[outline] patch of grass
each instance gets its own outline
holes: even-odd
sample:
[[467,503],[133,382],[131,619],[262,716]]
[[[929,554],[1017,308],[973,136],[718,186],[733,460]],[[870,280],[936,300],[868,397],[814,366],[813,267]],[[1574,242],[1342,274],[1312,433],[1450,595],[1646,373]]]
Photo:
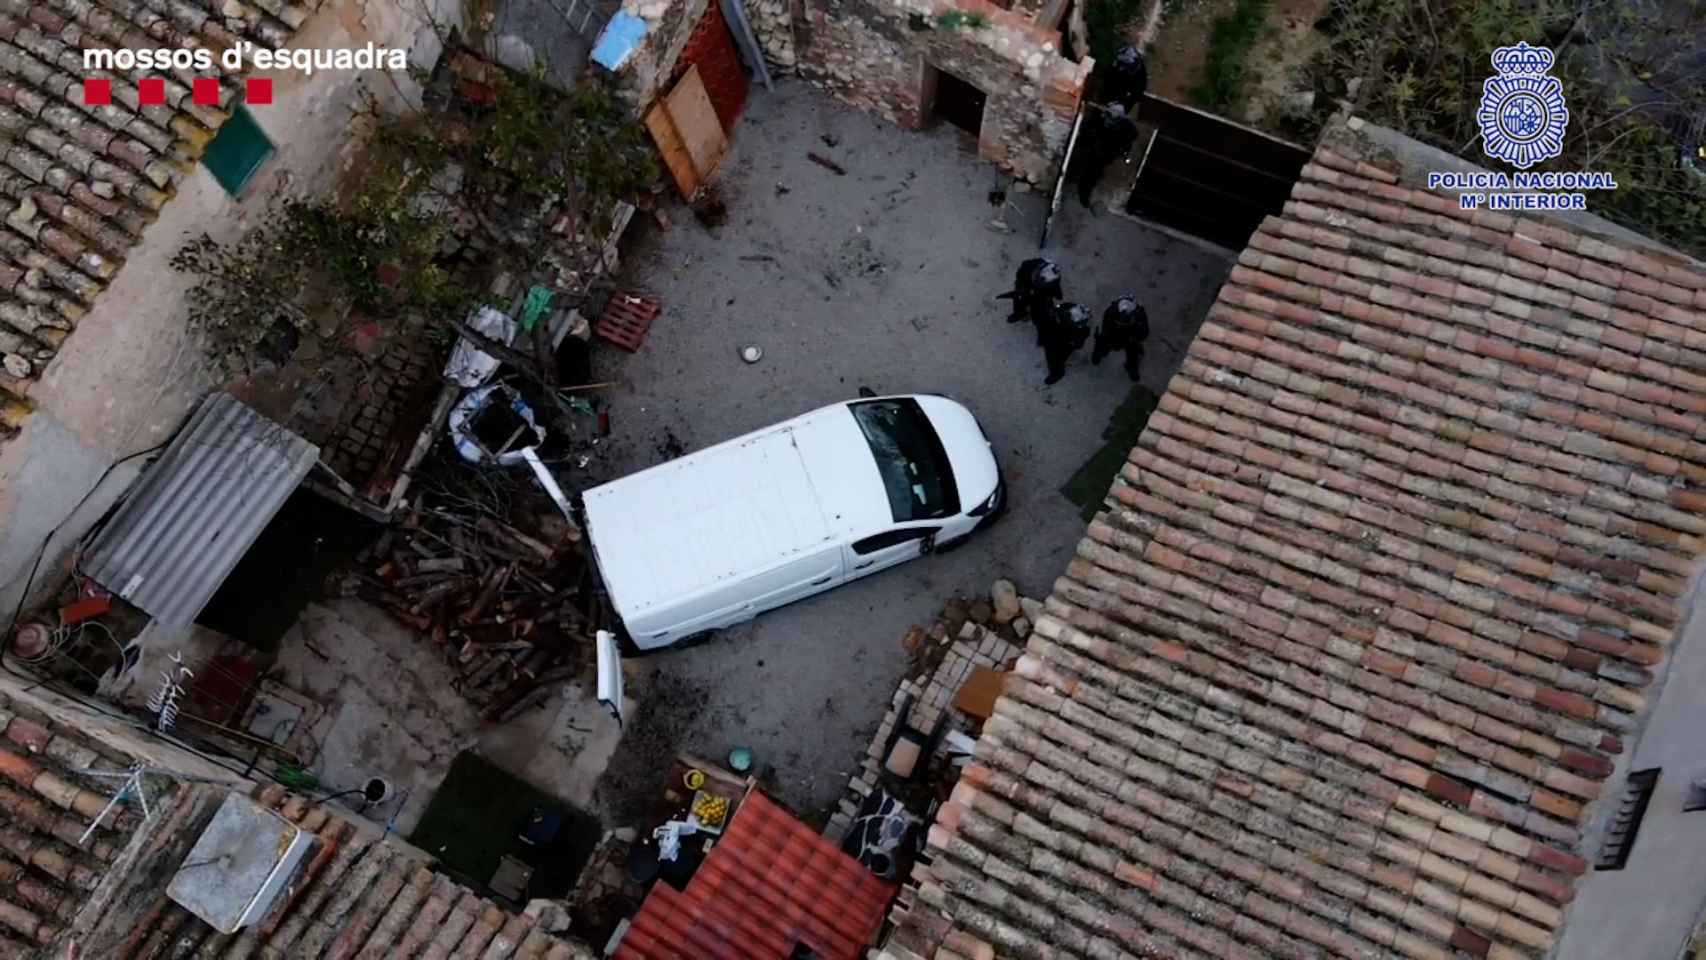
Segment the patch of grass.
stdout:
[[1060,492],[1079,507],[1082,518],[1087,522],[1102,510],[1105,498],[1158,402],[1157,394],[1135,383],[1124,401],[1115,409],[1103,434],[1105,442],[1060,488]]
[[[531,894],[536,897],[565,896],[591,852],[600,833],[599,825],[590,817],[528,783],[505,772],[470,750],[456,756],[442,784],[438,788],[408,842],[436,857],[444,867],[468,883],[484,886],[490,881],[506,853],[534,866]],[[556,841],[546,847],[529,847],[517,838],[536,808],[558,811],[564,819]]]
[[1211,111],[1223,113],[1240,103],[1246,71],[1246,57],[1264,29],[1269,7],[1269,0],[1238,0],[1234,10],[1214,22],[1204,69],[1204,80],[1190,92],[1198,104]]
[[1145,5],[1144,0],[1078,0],[1085,3],[1085,20],[1091,55],[1099,66],[1111,64],[1119,49],[1127,43],[1125,30],[1141,13]]

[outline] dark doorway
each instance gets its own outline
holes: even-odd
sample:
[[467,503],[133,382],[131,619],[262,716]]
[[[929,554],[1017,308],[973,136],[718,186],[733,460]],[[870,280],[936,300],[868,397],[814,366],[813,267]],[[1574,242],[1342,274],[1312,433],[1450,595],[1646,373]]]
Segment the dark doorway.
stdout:
[[465,750],[457,755],[408,841],[419,849],[430,851],[446,871],[467,883],[488,889],[506,857],[526,865],[523,903],[532,898],[560,899],[570,894],[603,829],[596,819],[500,768],[476,753]]
[[951,74],[933,67],[928,67],[927,85],[933,83],[934,91],[932,114],[937,119],[944,120],[976,138],[980,133],[987,95],[974,85]]
[[1231,121],[1148,94],[1141,100],[1138,112],[1140,168],[1127,208],[1129,212],[1203,238],[1232,250],[1241,250],[1266,216],[1280,214],[1309,155],[1307,150]]
[[243,642],[261,653],[272,653],[308,603],[324,595],[326,577],[352,559],[358,551],[380,535],[378,524],[307,489],[298,489],[270,521],[197,618],[197,622]]

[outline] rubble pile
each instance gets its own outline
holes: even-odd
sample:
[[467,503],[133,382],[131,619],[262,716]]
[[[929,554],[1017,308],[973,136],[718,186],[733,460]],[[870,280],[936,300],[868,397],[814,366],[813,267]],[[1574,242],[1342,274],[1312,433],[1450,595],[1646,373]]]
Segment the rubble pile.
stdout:
[[578,530],[556,517],[538,517],[535,532],[525,532],[486,513],[417,505],[363,554],[356,593],[386,609],[398,621],[430,637],[458,673],[457,690],[490,721],[501,721],[517,713],[550,685],[571,678],[591,657],[602,600]]
[[[995,580],[988,599],[951,598],[929,630],[914,625],[901,640],[911,659],[907,675],[896,690],[866,752],[823,831],[825,836],[840,841],[860,816],[860,808],[874,791],[887,790],[904,799],[913,813],[923,813],[935,801],[945,800],[957,779],[964,756],[943,745],[950,730],[976,738],[986,717],[966,710],[959,696],[978,670],[1006,673],[1023,652],[1034,619],[1043,612],[1041,602],[1021,595],[1010,579]],[[924,756],[919,771],[898,776],[888,765],[892,752],[906,730],[927,736],[935,757]]]

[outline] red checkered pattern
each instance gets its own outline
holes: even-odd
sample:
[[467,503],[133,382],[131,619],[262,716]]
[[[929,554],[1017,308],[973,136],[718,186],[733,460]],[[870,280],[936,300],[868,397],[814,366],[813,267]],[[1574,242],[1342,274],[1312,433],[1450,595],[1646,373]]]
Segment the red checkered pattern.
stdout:
[[[167,97],[165,79],[151,76],[137,81],[137,99],[140,104],[146,106],[165,106]],[[108,78],[86,78],[83,82],[83,103],[88,106],[103,106],[111,104],[113,97],[112,81]],[[193,77],[191,98],[194,104],[205,106],[218,106],[220,101],[219,80],[211,77]],[[246,79],[244,101],[247,105],[268,105],[272,103],[272,79],[251,77]]]

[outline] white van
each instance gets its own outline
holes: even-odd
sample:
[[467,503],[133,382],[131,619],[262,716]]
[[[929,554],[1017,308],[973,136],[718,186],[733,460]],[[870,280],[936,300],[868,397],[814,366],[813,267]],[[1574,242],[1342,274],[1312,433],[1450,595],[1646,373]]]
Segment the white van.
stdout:
[[950,548],[1000,514],[1006,493],[991,446],[971,412],[955,401],[937,395],[899,395],[838,403],[585,491],[583,499],[586,534],[630,652],[654,650],[750,619],[755,615],[928,553]]

